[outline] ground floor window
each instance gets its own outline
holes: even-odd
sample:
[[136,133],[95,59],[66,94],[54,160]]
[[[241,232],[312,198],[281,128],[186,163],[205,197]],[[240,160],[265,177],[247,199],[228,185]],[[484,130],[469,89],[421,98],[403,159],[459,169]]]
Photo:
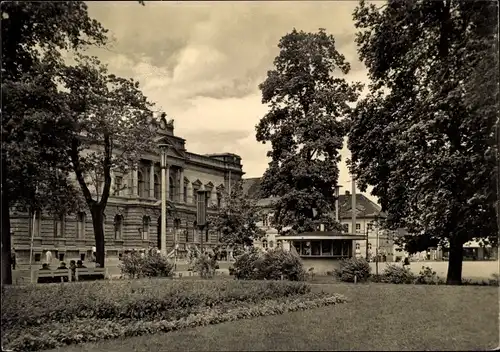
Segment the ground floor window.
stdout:
[[312,240],[310,241],[293,241],[292,245],[295,247],[300,256],[304,256],[306,257],[310,256],[325,257],[335,257],[339,258],[346,257],[350,257],[352,254],[352,240]]

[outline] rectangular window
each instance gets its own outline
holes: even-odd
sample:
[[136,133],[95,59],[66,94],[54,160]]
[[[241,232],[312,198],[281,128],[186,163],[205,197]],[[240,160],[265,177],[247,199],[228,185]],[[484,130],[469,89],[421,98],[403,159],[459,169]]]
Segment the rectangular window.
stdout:
[[330,240],[323,240],[322,243],[322,255],[325,256],[331,256],[332,254],[332,241]]
[[360,233],[361,229],[361,224],[360,223],[356,223],[356,233]]
[[64,237],[65,219],[64,214],[60,215],[56,215],[55,219],[54,220],[54,237],[59,238],[60,238]]
[[335,241],[332,241],[333,248],[332,249],[333,256],[340,256],[342,252],[342,241],[337,240],[333,240]]
[[311,254],[315,256],[319,256],[321,252],[321,241],[312,241],[311,244]]
[[34,257],[35,262],[40,262],[41,260],[41,255],[40,253],[36,253]]
[[368,223],[367,225],[368,231],[372,231],[373,229],[373,223]]
[[187,186],[184,186],[183,191],[183,202],[186,203],[187,203],[187,193],[188,191]]
[[267,214],[266,214],[262,216],[263,226],[268,226],[268,218]]
[[302,250],[301,255],[308,256],[312,255],[311,254],[311,242],[303,242],[302,245]]
[[82,212],[81,212],[77,214],[77,238],[79,239],[83,239],[85,238],[86,224],[86,214]]
[[123,178],[120,176],[115,176],[114,188],[113,195],[120,195],[121,191],[121,190],[123,187]]

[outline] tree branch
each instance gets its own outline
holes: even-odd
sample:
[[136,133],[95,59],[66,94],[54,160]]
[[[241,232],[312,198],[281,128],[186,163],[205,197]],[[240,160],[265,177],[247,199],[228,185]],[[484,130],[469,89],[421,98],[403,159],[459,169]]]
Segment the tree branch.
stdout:
[[79,157],[78,147],[78,143],[77,139],[73,139],[72,144],[70,155],[73,166],[73,168],[77,178],[77,180],[82,190],[84,196],[89,206],[93,206],[95,201],[92,197],[91,192],[90,192],[83,176],[83,172],[81,168]]

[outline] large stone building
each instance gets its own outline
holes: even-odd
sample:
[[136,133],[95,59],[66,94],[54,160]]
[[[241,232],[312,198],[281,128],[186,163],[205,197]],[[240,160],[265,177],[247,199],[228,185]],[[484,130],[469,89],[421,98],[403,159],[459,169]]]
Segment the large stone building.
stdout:
[[[321,226],[313,233],[308,236],[297,235],[301,238],[291,242],[304,260],[306,266],[315,267],[315,271],[322,271],[331,270],[334,266],[331,259],[340,259],[354,256],[361,257],[368,257],[371,261],[376,254],[378,248],[381,260],[393,261],[393,237],[391,233],[377,228],[377,219],[386,216],[378,205],[362,194],[356,194],[356,228],[352,229],[352,195],[347,191],[343,194],[339,194],[339,220],[343,228],[343,233],[335,235],[329,234],[322,234]],[[257,200],[257,204],[262,210],[262,219],[257,225],[266,231],[266,237],[260,241],[256,241],[255,245],[266,249],[278,246],[289,247],[288,241],[283,241],[278,232],[271,224],[273,198],[264,198],[260,196],[260,178],[249,178],[243,180],[243,189],[246,195]]]
[[[167,248],[174,249],[174,243],[178,244],[178,252],[180,256],[186,253],[186,245],[193,244],[211,247],[218,241],[217,235],[208,231],[202,234],[196,229],[196,191],[202,187],[208,192],[209,204],[213,206],[221,205],[221,190],[230,189],[231,185],[240,180],[243,174],[240,156],[231,153],[201,155],[188,152],[185,147],[185,140],[174,135],[173,120],[167,121],[163,115],[160,119],[157,144],[170,144],[167,156],[167,197],[170,202],[167,214]],[[161,187],[160,154],[159,150],[154,154],[143,154],[136,169],[127,174],[113,173],[110,197],[106,208],[104,225],[106,258],[116,258],[126,251],[134,249],[139,250],[151,247],[160,247],[160,211]],[[49,250],[53,253],[54,261],[76,259],[88,260],[92,253],[95,243],[90,212],[83,209],[78,213],[55,218],[47,213],[28,214],[11,209],[12,246],[16,253],[17,263],[22,265],[29,261],[32,234],[33,236],[33,263],[38,264],[45,260],[44,253]]]

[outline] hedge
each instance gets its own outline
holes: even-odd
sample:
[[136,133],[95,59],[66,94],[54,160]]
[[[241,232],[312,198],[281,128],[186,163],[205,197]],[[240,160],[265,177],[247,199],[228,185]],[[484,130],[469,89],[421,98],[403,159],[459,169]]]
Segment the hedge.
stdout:
[[33,351],[43,349],[49,349],[71,344],[90,342],[106,339],[149,334],[162,331],[167,332],[192,327],[214,324],[248,318],[262,316],[282,314],[286,312],[303,310],[346,302],[346,297],[339,295],[313,294],[309,293],[295,298],[279,298],[271,300],[264,300],[256,304],[239,302],[225,303],[212,308],[204,307],[180,319],[170,320],[165,319],[152,321],[134,320],[121,320],[116,321],[91,318],[73,320],[69,323],[52,322],[44,326],[43,329],[32,327],[13,332],[11,336],[5,336],[6,347],[19,351]]
[[310,287],[305,283],[300,283],[273,281],[175,281],[167,279],[145,279],[141,280],[102,281],[65,284],[47,284],[42,287],[37,285],[22,287],[5,287],[2,291],[2,332],[17,327],[38,326],[52,321],[67,322],[76,319],[107,319],[111,320],[134,319],[175,319],[196,307],[212,307],[222,303],[241,302],[258,302],[263,300],[300,295],[310,292]]

